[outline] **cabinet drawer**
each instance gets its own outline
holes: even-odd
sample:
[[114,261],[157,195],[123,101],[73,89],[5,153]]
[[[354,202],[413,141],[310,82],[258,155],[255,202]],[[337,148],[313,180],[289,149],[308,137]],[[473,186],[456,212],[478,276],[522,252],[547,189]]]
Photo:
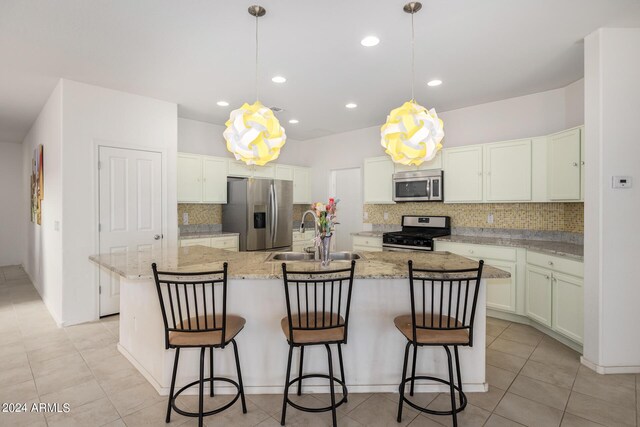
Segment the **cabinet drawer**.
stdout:
[[450,242],[444,242],[436,241],[435,248],[439,251],[448,251],[463,256],[481,259],[489,259],[507,261],[516,261],[517,252],[516,248],[502,247]]
[[209,238],[195,238],[193,239],[184,239],[180,240],[180,246],[183,247],[194,246],[199,245],[211,247],[211,239]]
[[226,236],[224,237],[219,237],[211,238],[211,247],[222,249],[238,249],[238,236]]
[[375,246],[367,246],[353,245],[352,249],[354,253],[355,252],[381,252],[382,250],[382,246],[377,247]]
[[374,237],[356,236],[352,236],[353,240],[352,242],[354,247],[356,246],[372,248],[377,249],[377,248],[382,249],[382,237]]
[[584,277],[584,271],[583,263],[566,258],[548,255],[530,251],[527,251],[527,263],[563,273],[579,277]]

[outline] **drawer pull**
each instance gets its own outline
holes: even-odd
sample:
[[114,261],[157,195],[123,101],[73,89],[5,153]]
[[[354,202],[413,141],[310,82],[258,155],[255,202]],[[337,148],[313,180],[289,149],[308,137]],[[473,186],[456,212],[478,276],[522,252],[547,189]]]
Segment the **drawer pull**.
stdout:
[[551,260],[550,262],[549,260],[548,265],[553,266],[554,264]]
[[472,254],[475,252],[473,250],[469,250],[469,253]]
[[546,280],[549,280],[550,278],[551,277],[547,275],[545,276]]

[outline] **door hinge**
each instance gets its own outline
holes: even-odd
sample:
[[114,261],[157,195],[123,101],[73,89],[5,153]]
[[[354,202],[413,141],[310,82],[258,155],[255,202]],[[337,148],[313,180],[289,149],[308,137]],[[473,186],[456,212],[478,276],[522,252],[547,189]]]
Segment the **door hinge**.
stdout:
[[101,295],[102,291],[102,286],[99,286],[99,295]]
[[98,231],[101,232],[101,224],[98,224]]

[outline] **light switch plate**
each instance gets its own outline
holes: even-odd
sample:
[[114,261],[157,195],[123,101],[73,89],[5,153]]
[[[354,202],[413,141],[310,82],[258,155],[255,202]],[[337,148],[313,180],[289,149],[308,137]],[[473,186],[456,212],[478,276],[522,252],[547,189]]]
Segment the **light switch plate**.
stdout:
[[183,215],[183,225],[188,225],[189,223],[189,216],[188,212],[184,212]]
[[613,176],[612,179],[612,188],[616,189],[631,188],[632,186],[632,177],[630,176]]
[[388,212],[384,212],[383,216],[384,220],[388,220],[389,218],[389,214]]
[[493,213],[489,213],[487,217],[487,223],[489,224],[493,224],[494,222],[494,217]]

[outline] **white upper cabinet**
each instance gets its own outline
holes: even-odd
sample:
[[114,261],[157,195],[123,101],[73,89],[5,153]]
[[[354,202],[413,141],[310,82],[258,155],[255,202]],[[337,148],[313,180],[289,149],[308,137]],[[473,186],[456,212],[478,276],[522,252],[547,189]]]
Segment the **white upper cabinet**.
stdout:
[[580,137],[581,145],[580,155],[581,159],[580,163],[581,185],[580,191],[581,197],[581,201],[584,201],[585,189],[584,190],[585,178],[585,136],[584,127],[580,127],[580,131],[581,139]]
[[292,166],[276,164],[275,169],[275,179],[282,180],[293,181],[294,179],[294,173],[293,171],[294,167]]
[[548,195],[550,200],[580,200],[581,196],[581,128],[576,128],[549,136],[548,143]]
[[[178,202],[183,203],[198,203],[202,202],[202,173],[203,169],[201,156],[179,153],[177,160],[177,194]],[[226,177],[225,184],[226,186]]]
[[263,166],[251,165],[246,165],[243,161],[231,160],[229,162],[229,176],[245,177],[268,178],[275,179],[275,166],[268,164]]
[[364,159],[364,203],[369,204],[393,204],[393,193],[392,195],[393,185],[392,180],[395,169],[392,160],[387,156],[382,156]]
[[293,179],[293,204],[311,204],[310,174],[310,168],[304,167],[292,167]]
[[548,159],[547,147],[548,149],[547,136],[533,138],[531,144],[531,163],[532,167],[531,174],[532,175],[531,182],[532,189],[531,200],[533,202],[547,202],[548,200],[547,194],[548,188],[547,157]]
[[444,171],[444,199],[448,202],[479,202],[483,200],[483,147],[478,145],[447,149],[446,148],[443,159]]
[[[532,163],[531,140],[525,140],[485,144],[484,149],[485,191],[485,200],[489,202],[504,201],[531,201],[532,195]],[[446,177],[450,180],[450,173]]]
[[394,164],[395,172],[411,171],[426,170],[434,170],[442,169],[442,156],[443,150],[440,150],[431,161],[425,162],[418,166],[411,166],[399,164]]
[[203,179],[202,202],[208,203],[227,204],[227,187],[228,161],[227,159],[211,157],[203,157]]

